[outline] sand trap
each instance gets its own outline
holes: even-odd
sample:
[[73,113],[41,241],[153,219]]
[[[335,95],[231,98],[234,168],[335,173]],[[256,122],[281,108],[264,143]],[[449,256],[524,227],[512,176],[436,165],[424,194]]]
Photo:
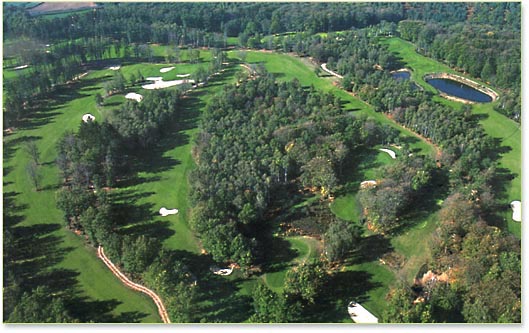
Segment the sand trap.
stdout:
[[372,324],[374,323],[378,323],[378,318],[376,317],[372,314],[360,304],[353,301],[349,303],[348,308],[348,312],[352,320],[357,323],[368,323]]
[[147,81],[159,81],[163,80],[163,77],[148,77],[144,79]]
[[182,78],[189,77],[192,75],[190,74],[177,74],[176,76]]
[[143,96],[139,94],[135,93],[129,93],[125,95],[125,98],[135,100],[140,103],[143,98]]
[[[164,81],[160,78],[159,80],[152,80],[156,82],[151,84],[147,84],[142,86],[143,89],[151,90],[156,89],[161,89],[173,86],[180,85],[185,83],[189,83],[191,84],[195,82],[194,80],[180,80]],[[154,79],[152,78],[147,78],[147,80]]]
[[164,67],[166,68],[161,68],[160,71],[161,73],[165,73],[170,71],[176,67]]
[[396,159],[396,153],[389,149],[382,148],[378,150],[384,152],[385,152],[390,155],[392,159]]
[[178,209],[167,209],[164,207],[162,207],[159,211],[160,215],[164,216],[173,215],[178,213]]
[[360,188],[365,189],[363,188],[368,188],[375,187],[377,184],[378,183],[374,180],[365,180],[367,181],[362,181],[360,185]]
[[25,65],[14,67],[14,70],[19,70],[24,69],[29,67],[29,65],[25,64],[27,65]]
[[513,211],[512,219],[515,221],[520,222],[521,222],[522,217],[521,216],[521,202],[519,201],[512,201],[511,203],[511,207]]
[[120,69],[120,65],[116,66],[112,66],[108,67],[108,69],[116,71]]
[[84,114],[82,117],[83,122],[87,123],[89,121],[93,121],[95,120],[95,116],[94,116],[90,114]]
[[219,275],[229,275],[232,273],[233,269],[233,267],[221,269],[221,268],[214,266],[210,267],[210,269],[214,274]]

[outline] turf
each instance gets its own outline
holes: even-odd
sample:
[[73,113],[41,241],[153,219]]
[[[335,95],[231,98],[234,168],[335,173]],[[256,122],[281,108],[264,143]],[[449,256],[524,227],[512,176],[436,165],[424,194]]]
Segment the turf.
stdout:
[[[472,112],[480,119],[479,121],[488,135],[501,141],[501,147],[503,151],[500,156],[499,163],[499,167],[507,169],[513,176],[513,179],[503,181],[504,193],[497,193],[499,199],[504,200],[506,208],[500,213],[506,221],[508,230],[518,237],[521,237],[521,224],[513,221],[511,217],[512,213],[508,205],[512,200],[520,200],[521,196],[521,128],[519,124],[505,116],[493,110],[494,105],[499,102],[477,104],[472,105]],[[388,46],[389,49],[400,57],[412,71],[412,77],[419,85],[435,93],[435,89],[423,80],[424,74],[435,72],[446,72],[461,75],[445,65],[416,53],[414,45],[399,38],[385,38],[380,41]],[[457,102],[450,101],[436,96],[435,100],[455,108],[460,108],[462,104]],[[483,82],[470,78],[485,85]]]

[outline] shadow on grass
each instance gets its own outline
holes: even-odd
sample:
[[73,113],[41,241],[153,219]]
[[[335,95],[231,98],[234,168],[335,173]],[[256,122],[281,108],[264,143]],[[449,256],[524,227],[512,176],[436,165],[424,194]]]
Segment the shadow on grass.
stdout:
[[137,312],[138,311],[120,313],[122,314],[115,316],[111,312],[122,303],[116,300],[95,301],[85,297],[76,297],[67,303],[67,307],[73,317],[78,319],[81,323],[87,323],[91,322],[96,323],[137,323],[141,321],[141,318],[145,317],[148,314]]
[[336,273],[330,277],[330,281],[325,285],[315,306],[306,311],[302,315],[302,322],[320,323],[341,322],[350,317],[347,311],[347,307],[350,301],[354,300],[360,303],[370,300],[367,294],[370,290],[380,287],[380,283],[371,282],[372,274],[364,271],[346,271]]

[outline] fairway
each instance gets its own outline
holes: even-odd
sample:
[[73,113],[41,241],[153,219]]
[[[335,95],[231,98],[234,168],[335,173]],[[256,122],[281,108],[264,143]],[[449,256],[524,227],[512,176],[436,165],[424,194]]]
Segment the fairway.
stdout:
[[[123,286],[85,244],[83,239],[74,235],[64,227],[62,213],[56,208],[55,197],[59,180],[58,170],[55,164],[57,140],[65,130],[77,130],[83,114],[96,112],[94,95],[100,87],[101,82],[88,76],[76,88],[59,90],[56,99],[49,101],[48,106],[41,109],[23,125],[12,134],[4,138],[4,157],[3,162],[4,174],[3,193],[14,193],[14,205],[24,208],[16,211],[21,217],[21,221],[14,228],[42,228],[55,226],[47,236],[57,238],[56,246],[41,250],[63,253],[59,257],[40,268],[41,272],[59,270],[71,271],[75,278],[63,288],[73,288],[89,300],[108,303],[111,314],[117,318],[121,317],[131,321],[152,322],[160,322],[155,305],[150,299]],[[23,143],[29,139],[35,139],[41,155],[43,180],[42,181],[42,190],[35,192],[28,180],[25,169],[28,158],[22,147]],[[11,207],[5,207],[8,211]]]
[[[493,108],[498,102],[479,104],[481,103],[472,104],[472,110],[475,115],[479,117],[479,121],[486,133],[492,137],[500,140],[501,146],[505,150],[500,154],[499,163],[499,167],[507,169],[514,177],[509,180],[504,180],[503,193],[498,193],[497,197],[505,203],[502,215],[507,222],[508,230],[518,237],[521,238],[521,224],[513,221],[511,217],[512,213],[508,206],[512,200],[520,200],[521,196],[521,131],[520,124],[497,112]],[[426,89],[435,93],[435,89],[423,80],[424,74],[435,72],[445,72],[461,75],[448,67],[432,59],[428,58],[416,53],[414,45],[399,38],[383,38],[380,43],[388,45],[389,49],[400,57],[412,71],[412,78],[419,84]],[[436,96],[435,101],[448,105],[455,108],[458,108],[463,104],[450,101]],[[482,82],[479,83],[486,85]]]

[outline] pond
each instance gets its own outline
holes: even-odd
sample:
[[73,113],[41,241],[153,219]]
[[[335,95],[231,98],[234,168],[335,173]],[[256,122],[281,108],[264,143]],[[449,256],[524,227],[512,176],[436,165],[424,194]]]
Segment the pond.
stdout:
[[399,81],[409,80],[410,78],[410,72],[406,71],[399,71],[391,73],[391,74],[393,78]]
[[473,88],[469,86],[459,82],[450,79],[438,78],[435,78],[426,80],[427,82],[438,90],[452,96],[475,102],[483,103],[492,102],[492,97]]
[[401,82],[408,81],[410,82],[409,85],[412,90],[417,90],[418,88],[417,84],[409,79],[412,77],[410,72],[406,70],[407,71],[396,71],[391,73],[392,78],[396,80]]

